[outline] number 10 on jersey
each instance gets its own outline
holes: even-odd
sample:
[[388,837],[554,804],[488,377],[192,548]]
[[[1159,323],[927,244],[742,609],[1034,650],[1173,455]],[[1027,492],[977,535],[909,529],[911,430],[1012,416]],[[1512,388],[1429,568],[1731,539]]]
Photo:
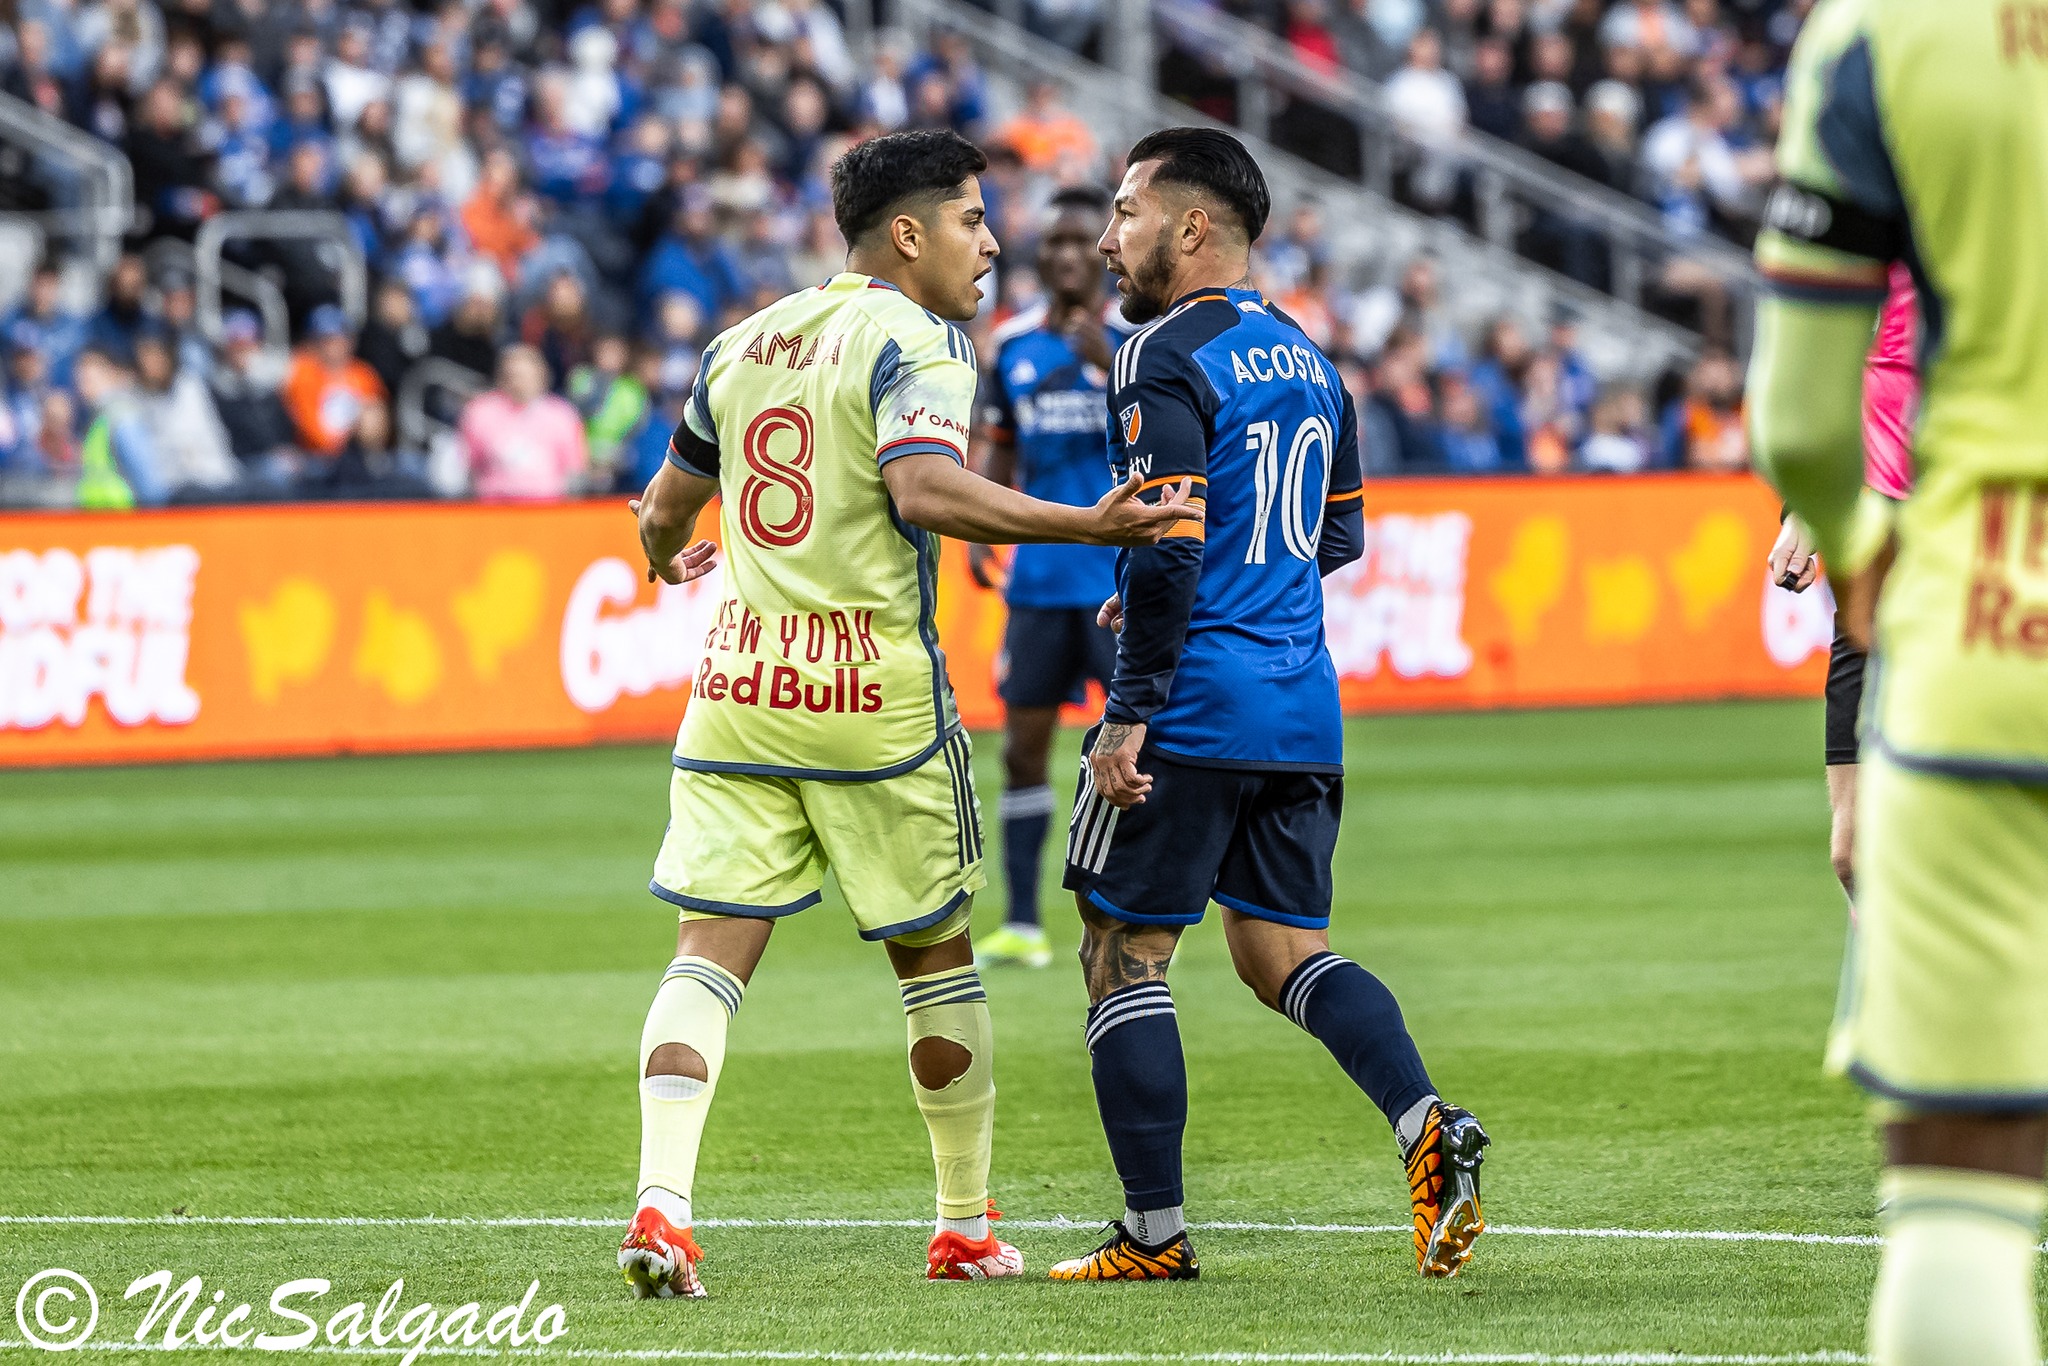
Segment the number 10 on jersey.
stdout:
[[[1297,560],[1314,561],[1323,524],[1324,506],[1335,442],[1331,423],[1319,413],[1306,419],[1293,433],[1282,470],[1280,424],[1270,420],[1255,422],[1247,427],[1246,449],[1253,453],[1256,499],[1252,532],[1245,556],[1245,564],[1267,564],[1268,546],[1276,498],[1280,505],[1280,527],[1286,548]],[[1319,461],[1319,474],[1312,484],[1306,476],[1311,458]],[[1309,501],[1315,503],[1311,522]]]

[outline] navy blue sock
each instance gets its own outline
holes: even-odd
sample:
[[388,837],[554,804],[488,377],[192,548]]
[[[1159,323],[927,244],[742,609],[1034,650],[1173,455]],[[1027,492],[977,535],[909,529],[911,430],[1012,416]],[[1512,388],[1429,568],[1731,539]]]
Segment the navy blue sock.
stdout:
[[1284,1014],[1326,1046],[1339,1064],[1393,1124],[1434,1089],[1393,994],[1379,979],[1355,962],[1326,950],[1305,960],[1288,977],[1278,997]]
[[1167,1210],[1182,1205],[1182,1141],[1187,1119],[1188,1095],[1184,1058],[1173,1003],[1165,982],[1138,983],[1109,994],[1089,1010],[1086,1029],[1096,1098],[1114,1164],[1124,1188],[1127,1208],[1134,1211]]
[[1002,794],[999,807],[1003,830],[1005,872],[1009,895],[1008,924],[1037,927],[1040,922],[1039,890],[1042,853],[1054,804],[1052,788],[1042,785],[1033,788],[1007,790]]

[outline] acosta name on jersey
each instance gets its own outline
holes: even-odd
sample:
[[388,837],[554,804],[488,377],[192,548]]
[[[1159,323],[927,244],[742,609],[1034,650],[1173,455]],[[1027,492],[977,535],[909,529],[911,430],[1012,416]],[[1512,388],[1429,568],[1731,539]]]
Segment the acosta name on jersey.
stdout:
[[1254,347],[1242,354],[1235,350],[1230,352],[1233,379],[1239,384],[1285,380],[1327,389],[1331,385],[1323,361],[1305,345],[1277,345],[1270,348]]

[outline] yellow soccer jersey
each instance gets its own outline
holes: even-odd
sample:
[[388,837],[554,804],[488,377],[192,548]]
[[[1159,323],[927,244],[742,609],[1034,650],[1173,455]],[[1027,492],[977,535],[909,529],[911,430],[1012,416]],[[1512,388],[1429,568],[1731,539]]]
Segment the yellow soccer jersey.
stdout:
[[[1917,771],[2048,783],[2048,250],[2048,5],[2004,0],[1820,0],[1793,52],[1778,163],[1785,183],[1774,196],[1756,255],[1773,291],[1759,327],[1769,364],[1796,377],[1815,357],[1772,341],[1777,326],[1796,311],[1858,358],[1869,340],[1866,326],[1830,326],[1826,318],[1874,319],[1891,259],[1908,264],[1920,295],[1923,396],[1914,442],[1916,489],[1896,518],[1899,552],[1878,609],[1878,668],[1865,741]],[[1846,515],[1860,481],[1861,451],[1846,433],[1826,487],[1808,482],[1791,504],[1821,532],[1824,552],[1870,549]],[[1772,385],[1781,409],[1811,402],[1797,383]],[[1762,410],[1761,433],[1789,414]],[[1854,367],[1834,356],[1829,375]]]
[[671,447],[672,462],[720,483],[726,595],[716,615],[674,752],[677,767],[712,772],[855,781],[886,778],[921,766],[960,726],[935,626],[938,538],[898,518],[881,467],[902,456],[936,452],[963,461],[978,378],[967,335],[882,282],[845,272],[824,285],[786,297],[719,336],[708,348],[683,422],[718,451],[717,470],[698,469]]

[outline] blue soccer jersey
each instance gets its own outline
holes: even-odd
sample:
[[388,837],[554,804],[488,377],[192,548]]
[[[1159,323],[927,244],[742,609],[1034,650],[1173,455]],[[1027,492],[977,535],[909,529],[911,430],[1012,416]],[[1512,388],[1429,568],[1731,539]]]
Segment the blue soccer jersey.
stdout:
[[1188,762],[1213,766],[1342,773],[1343,741],[1336,672],[1325,643],[1320,576],[1363,551],[1362,478],[1353,405],[1334,364],[1255,290],[1208,290],[1187,298],[1125,344],[1115,359],[1110,403],[1112,464],[1119,478],[1136,469],[1154,498],[1185,477],[1206,500],[1206,525],[1184,523],[1160,545],[1120,554],[1117,577],[1127,619],[1105,716],[1114,723],[1148,723],[1148,744]]
[[[1111,488],[1103,421],[1107,374],[1084,360],[1070,339],[1045,327],[1045,307],[1039,304],[996,332],[993,362],[986,383],[982,424],[992,437],[1014,443],[1018,486],[1031,497],[1063,504],[1088,507]],[[1115,591],[1116,551],[1106,547],[1054,544],[1018,546],[1011,564],[1005,598],[1013,608],[1094,610]]]

